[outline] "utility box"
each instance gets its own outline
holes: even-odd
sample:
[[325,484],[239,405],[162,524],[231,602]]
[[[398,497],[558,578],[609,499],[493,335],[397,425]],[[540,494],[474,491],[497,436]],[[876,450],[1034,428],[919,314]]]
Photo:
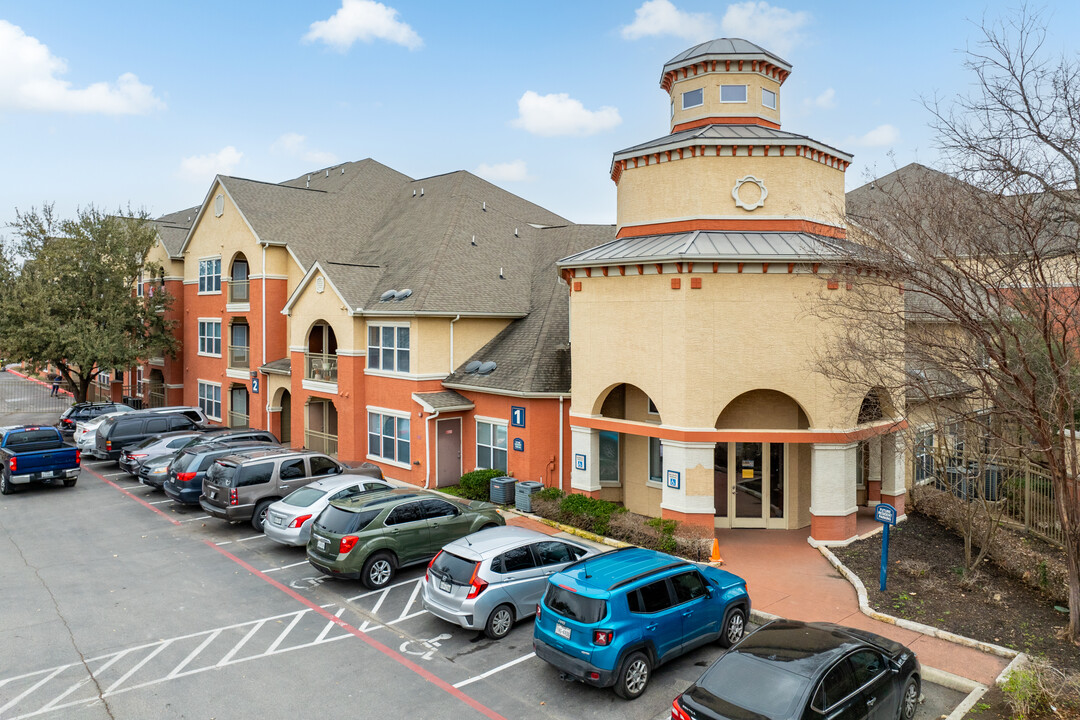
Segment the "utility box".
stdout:
[[490,500],[494,503],[502,505],[509,505],[514,504],[514,489],[516,482],[515,478],[503,476],[491,479],[489,487]]
[[543,484],[536,481],[524,481],[517,483],[515,491],[515,509],[525,512],[532,512],[531,501],[531,496],[544,488]]

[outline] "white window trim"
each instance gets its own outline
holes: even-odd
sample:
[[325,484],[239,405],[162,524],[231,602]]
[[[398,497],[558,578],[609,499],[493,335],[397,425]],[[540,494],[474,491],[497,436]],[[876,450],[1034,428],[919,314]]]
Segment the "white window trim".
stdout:
[[[475,421],[474,430],[475,435],[474,450],[474,458],[477,464],[477,469],[481,469],[478,463],[479,448],[482,446],[479,440],[479,431],[478,424],[483,423],[504,428],[506,431],[507,447],[499,448],[493,445],[489,445],[483,446],[493,450],[501,450],[506,454],[507,462],[507,468],[503,472],[509,472],[509,468],[510,448],[512,444],[509,431],[509,424],[507,420],[482,416],[474,416]],[[498,468],[483,468],[486,469],[500,469]]]
[[[720,96],[720,102],[724,104],[747,104],[749,99],[749,92],[748,85],[744,84],[721,84],[719,92]],[[722,100],[724,86],[725,87],[743,87],[745,91],[745,99],[736,101],[730,100]]]
[[322,381],[318,381],[304,378],[302,381],[302,388],[306,390],[336,395],[338,391],[338,387],[337,383],[333,383]]
[[[204,291],[200,290],[196,293],[199,295],[218,295],[222,294],[221,286],[224,282],[224,277],[220,270],[218,276],[219,280],[219,288],[216,290]],[[195,266],[197,273],[200,265],[203,261],[209,261],[216,260],[220,263],[222,259],[221,255],[217,255],[198,258]],[[196,286],[200,285],[201,275],[197,275],[195,282]]]
[[[373,406],[366,406],[364,436],[365,448],[368,447],[370,432],[367,415],[369,413],[374,413],[382,415],[408,419],[410,423],[409,447],[410,451],[410,463],[413,457],[412,418],[411,412]],[[366,452],[366,458],[372,462],[383,463],[403,469],[412,470],[413,465]]]
[[663,490],[663,483],[660,481],[655,481],[650,479],[645,482],[646,487]]
[[227,303],[225,309],[227,313],[245,313],[250,311],[250,303]]
[[[769,109],[776,110],[777,106],[778,97],[775,91],[768,90],[767,88],[761,88],[762,94],[761,102],[762,106]],[[771,105],[766,104],[766,93],[771,94],[773,100],[773,104]]]
[[[201,385],[204,385],[218,388],[219,399],[216,401],[219,407],[222,408],[220,412],[224,415],[223,405],[223,401],[220,396],[220,392],[222,388],[222,384],[217,382],[203,380],[201,379],[197,379],[197,401],[201,401],[203,399],[201,396]],[[208,412],[199,405],[199,407],[206,413],[207,417],[214,420],[221,421],[221,416],[215,416]]]
[[[411,330],[412,323],[408,321],[390,321],[386,322],[372,322],[365,325],[365,350],[363,354],[365,361],[365,374],[375,376],[420,379],[432,379],[424,377],[416,377],[410,372],[413,365],[413,336]],[[396,369],[392,371],[381,368],[368,368],[369,351],[371,347],[369,329],[373,327],[384,328],[392,327],[396,329],[403,327],[410,329],[409,338],[409,360],[410,370],[402,371]],[[395,368],[397,363],[397,353],[400,349],[394,345]],[[436,377],[440,379],[446,377],[445,373]],[[386,346],[379,345],[380,351]],[[382,334],[380,330],[380,341]],[[397,338],[395,332],[395,343]]]
[[[695,90],[689,90],[682,93],[681,100],[681,109],[686,110],[704,106],[704,88],[699,88]],[[686,105],[686,97],[688,94],[695,92],[701,92],[701,102],[691,105]]]
[[[201,349],[203,335],[198,332],[199,328],[197,324],[197,341],[199,349],[197,353],[198,356],[206,357],[219,358],[223,357],[223,353],[205,353]],[[219,333],[223,324],[221,318],[198,318],[196,323],[216,323],[219,327]],[[218,338],[224,350],[224,338],[219,334]]]

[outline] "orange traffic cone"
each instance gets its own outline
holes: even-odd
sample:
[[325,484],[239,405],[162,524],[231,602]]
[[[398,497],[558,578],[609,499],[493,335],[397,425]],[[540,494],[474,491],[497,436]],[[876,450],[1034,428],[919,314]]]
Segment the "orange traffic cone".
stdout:
[[712,549],[711,553],[710,562],[713,563],[723,564],[724,562],[720,554],[718,540],[714,538]]

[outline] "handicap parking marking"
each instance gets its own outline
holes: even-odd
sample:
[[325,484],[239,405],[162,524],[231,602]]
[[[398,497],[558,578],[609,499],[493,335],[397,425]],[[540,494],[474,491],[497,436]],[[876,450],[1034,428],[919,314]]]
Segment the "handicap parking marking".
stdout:
[[433,657],[443,641],[451,639],[454,635],[445,633],[436,636],[427,640],[407,640],[399,645],[399,650],[402,654],[419,656],[423,660],[429,660]]

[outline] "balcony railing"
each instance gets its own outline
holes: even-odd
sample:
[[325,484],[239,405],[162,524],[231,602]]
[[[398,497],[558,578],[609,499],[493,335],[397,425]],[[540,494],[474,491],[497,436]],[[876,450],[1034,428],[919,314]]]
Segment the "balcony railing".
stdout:
[[250,422],[248,414],[229,411],[228,416],[228,426],[232,428],[248,428]]
[[336,435],[332,435],[311,430],[307,430],[305,434],[305,447],[309,450],[320,452],[335,457],[337,456],[338,444],[338,439]]
[[228,363],[229,368],[246,369],[250,368],[250,348],[246,346],[230,346],[228,354]]
[[147,399],[150,408],[165,407],[165,389],[164,384],[150,382],[148,385]]
[[228,302],[233,303],[246,303],[250,301],[249,288],[249,280],[230,280],[228,284]]
[[337,383],[337,356],[321,354],[305,353],[305,379],[314,380],[333,383]]

